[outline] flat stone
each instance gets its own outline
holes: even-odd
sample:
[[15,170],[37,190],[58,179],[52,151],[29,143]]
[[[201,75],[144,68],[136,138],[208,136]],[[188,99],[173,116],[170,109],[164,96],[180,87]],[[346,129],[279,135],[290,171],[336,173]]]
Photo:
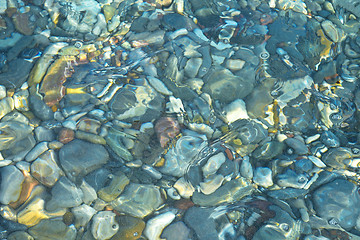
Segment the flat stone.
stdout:
[[347,230],[348,230],[355,226],[358,218],[360,214],[360,209],[356,206],[359,206],[360,202],[360,197],[358,193],[358,188],[355,184],[343,179],[337,179],[333,181],[324,185],[319,188],[313,193],[313,198],[314,206],[317,215],[327,220],[333,219],[334,218],[340,226]]
[[178,221],[178,222],[170,224],[170,225],[166,227],[162,233],[161,238],[167,239],[178,240],[188,240],[189,238],[190,230],[182,221]]
[[72,225],[68,226],[64,224],[62,220],[52,219],[44,219],[38,224],[28,230],[29,232],[32,236],[36,236],[36,239],[40,240],[57,239],[75,240],[77,232],[76,228]]
[[103,146],[98,144],[94,144],[80,140],[76,139],[65,145],[59,150],[59,155],[60,163],[69,179],[74,180],[81,178],[87,174],[99,168],[107,162],[109,158],[109,154]]
[[216,190],[214,193],[207,195],[198,192],[194,192],[192,199],[194,203],[204,207],[207,207],[219,205],[223,203],[227,203],[237,201],[241,199],[246,196],[251,195],[255,188],[250,182],[244,178],[240,177],[226,183]]
[[214,208],[210,208],[192,207],[186,211],[184,219],[185,223],[193,229],[199,239],[218,239],[218,234],[216,230],[216,224],[214,219],[209,216],[214,212]]
[[119,225],[115,220],[116,213],[109,211],[101,211],[99,212],[93,216],[92,220],[91,231],[94,238],[100,240],[105,239],[109,239],[116,234],[119,228]]
[[29,98],[30,104],[30,108],[35,115],[35,116],[44,121],[53,119],[54,118],[54,114],[50,107],[49,107],[37,96],[31,95]]
[[34,177],[40,182],[46,186],[49,187],[53,186],[59,178],[60,174],[64,174],[57,164],[57,158],[55,153],[52,149],[43,154],[36,160],[31,164],[31,173],[33,177]]
[[80,205],[80,206],[72,208],[71,211],[73,214],[75,218],[75,227],[77,228],[81,227],[85,227],[91,219],[96,212],[97,211],[93,208],[85,204]]
[[1,177],[0,194],[0,202],[5,205],[11,203],[11,202],[15,202],[19,199],[22,187],[22,185],[25,179],[23,174],[19,169],[12,165],[4,167],[3,166],[0,170]]
[[56,183],[52,189],[51,192],[52,194],[52,198],[47,202],[46,207],[47,210],[52,211],[63,208],[68,208],[78,206],[82,203],[83,194],[81,190],[75,186],[75,184],[71,182],[68,178],[64,177],[61,177]]
[[153,185],[149,185],[132,183],[126,187],[124,191],[120,196],[120,197],[111,202],[112,207],[119,212],[123,212],[135,217],[143,218],[151,213],[160,206],[163,202],[160,192],[159,188]]
[[307,154],[309,150],[308,149],[304,142],[301,141],[301,140],[294,138],[286,138],[284,142],[290,147],[294,149],[295,153],[299,155],[303,155]]
[[266,188],[271,186],[273,185],[272,176],[272,172],[270,168],[264,167],[259,167],[254,170],[254,174],[253,181],[257,184],[261,186]]

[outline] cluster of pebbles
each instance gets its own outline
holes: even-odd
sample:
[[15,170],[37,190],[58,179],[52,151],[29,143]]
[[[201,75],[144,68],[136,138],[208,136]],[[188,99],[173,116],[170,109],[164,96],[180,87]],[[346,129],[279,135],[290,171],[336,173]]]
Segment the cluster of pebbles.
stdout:
[[0,0],[0,239],[128,240],[143,239],[193,240],[340,239],[360,239],[360,205],[359,183],[360,152],[359,123],[360,93],[357,83],[360,71],[359,0],[238,0],[150,0],[146,1],[124,0]]

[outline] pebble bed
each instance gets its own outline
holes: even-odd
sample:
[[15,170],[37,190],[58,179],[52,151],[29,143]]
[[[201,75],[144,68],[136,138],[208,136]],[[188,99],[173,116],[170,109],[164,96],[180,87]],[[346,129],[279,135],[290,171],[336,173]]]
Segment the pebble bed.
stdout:
[[17,240],[270,240],[277,239],[334,240],[360,239],[360,124],[360,90],[357,82],[360,77],[360,0],[83,0],[0,0],[0,239]]

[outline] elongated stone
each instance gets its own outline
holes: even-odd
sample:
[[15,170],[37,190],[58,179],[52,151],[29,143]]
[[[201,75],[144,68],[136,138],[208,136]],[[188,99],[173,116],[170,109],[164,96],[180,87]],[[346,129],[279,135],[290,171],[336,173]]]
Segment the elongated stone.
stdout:
[[21,171],[19,169],[12,165],[8,166],[7,166],[0,169],[1,175],[0,196],[0,202],[3,204],[9,204],[9,203],[17,201],[20,196],[21,188],[25,178]]

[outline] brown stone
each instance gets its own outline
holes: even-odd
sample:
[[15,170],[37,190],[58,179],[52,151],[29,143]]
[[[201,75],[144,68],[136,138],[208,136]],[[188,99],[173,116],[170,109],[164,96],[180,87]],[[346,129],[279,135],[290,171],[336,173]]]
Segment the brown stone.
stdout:
[[68,143],[74,139],[74,136],[75,134],[73,130],[67,128],[63,128],[59,133],[58,138],[59,141],[64,144]]

